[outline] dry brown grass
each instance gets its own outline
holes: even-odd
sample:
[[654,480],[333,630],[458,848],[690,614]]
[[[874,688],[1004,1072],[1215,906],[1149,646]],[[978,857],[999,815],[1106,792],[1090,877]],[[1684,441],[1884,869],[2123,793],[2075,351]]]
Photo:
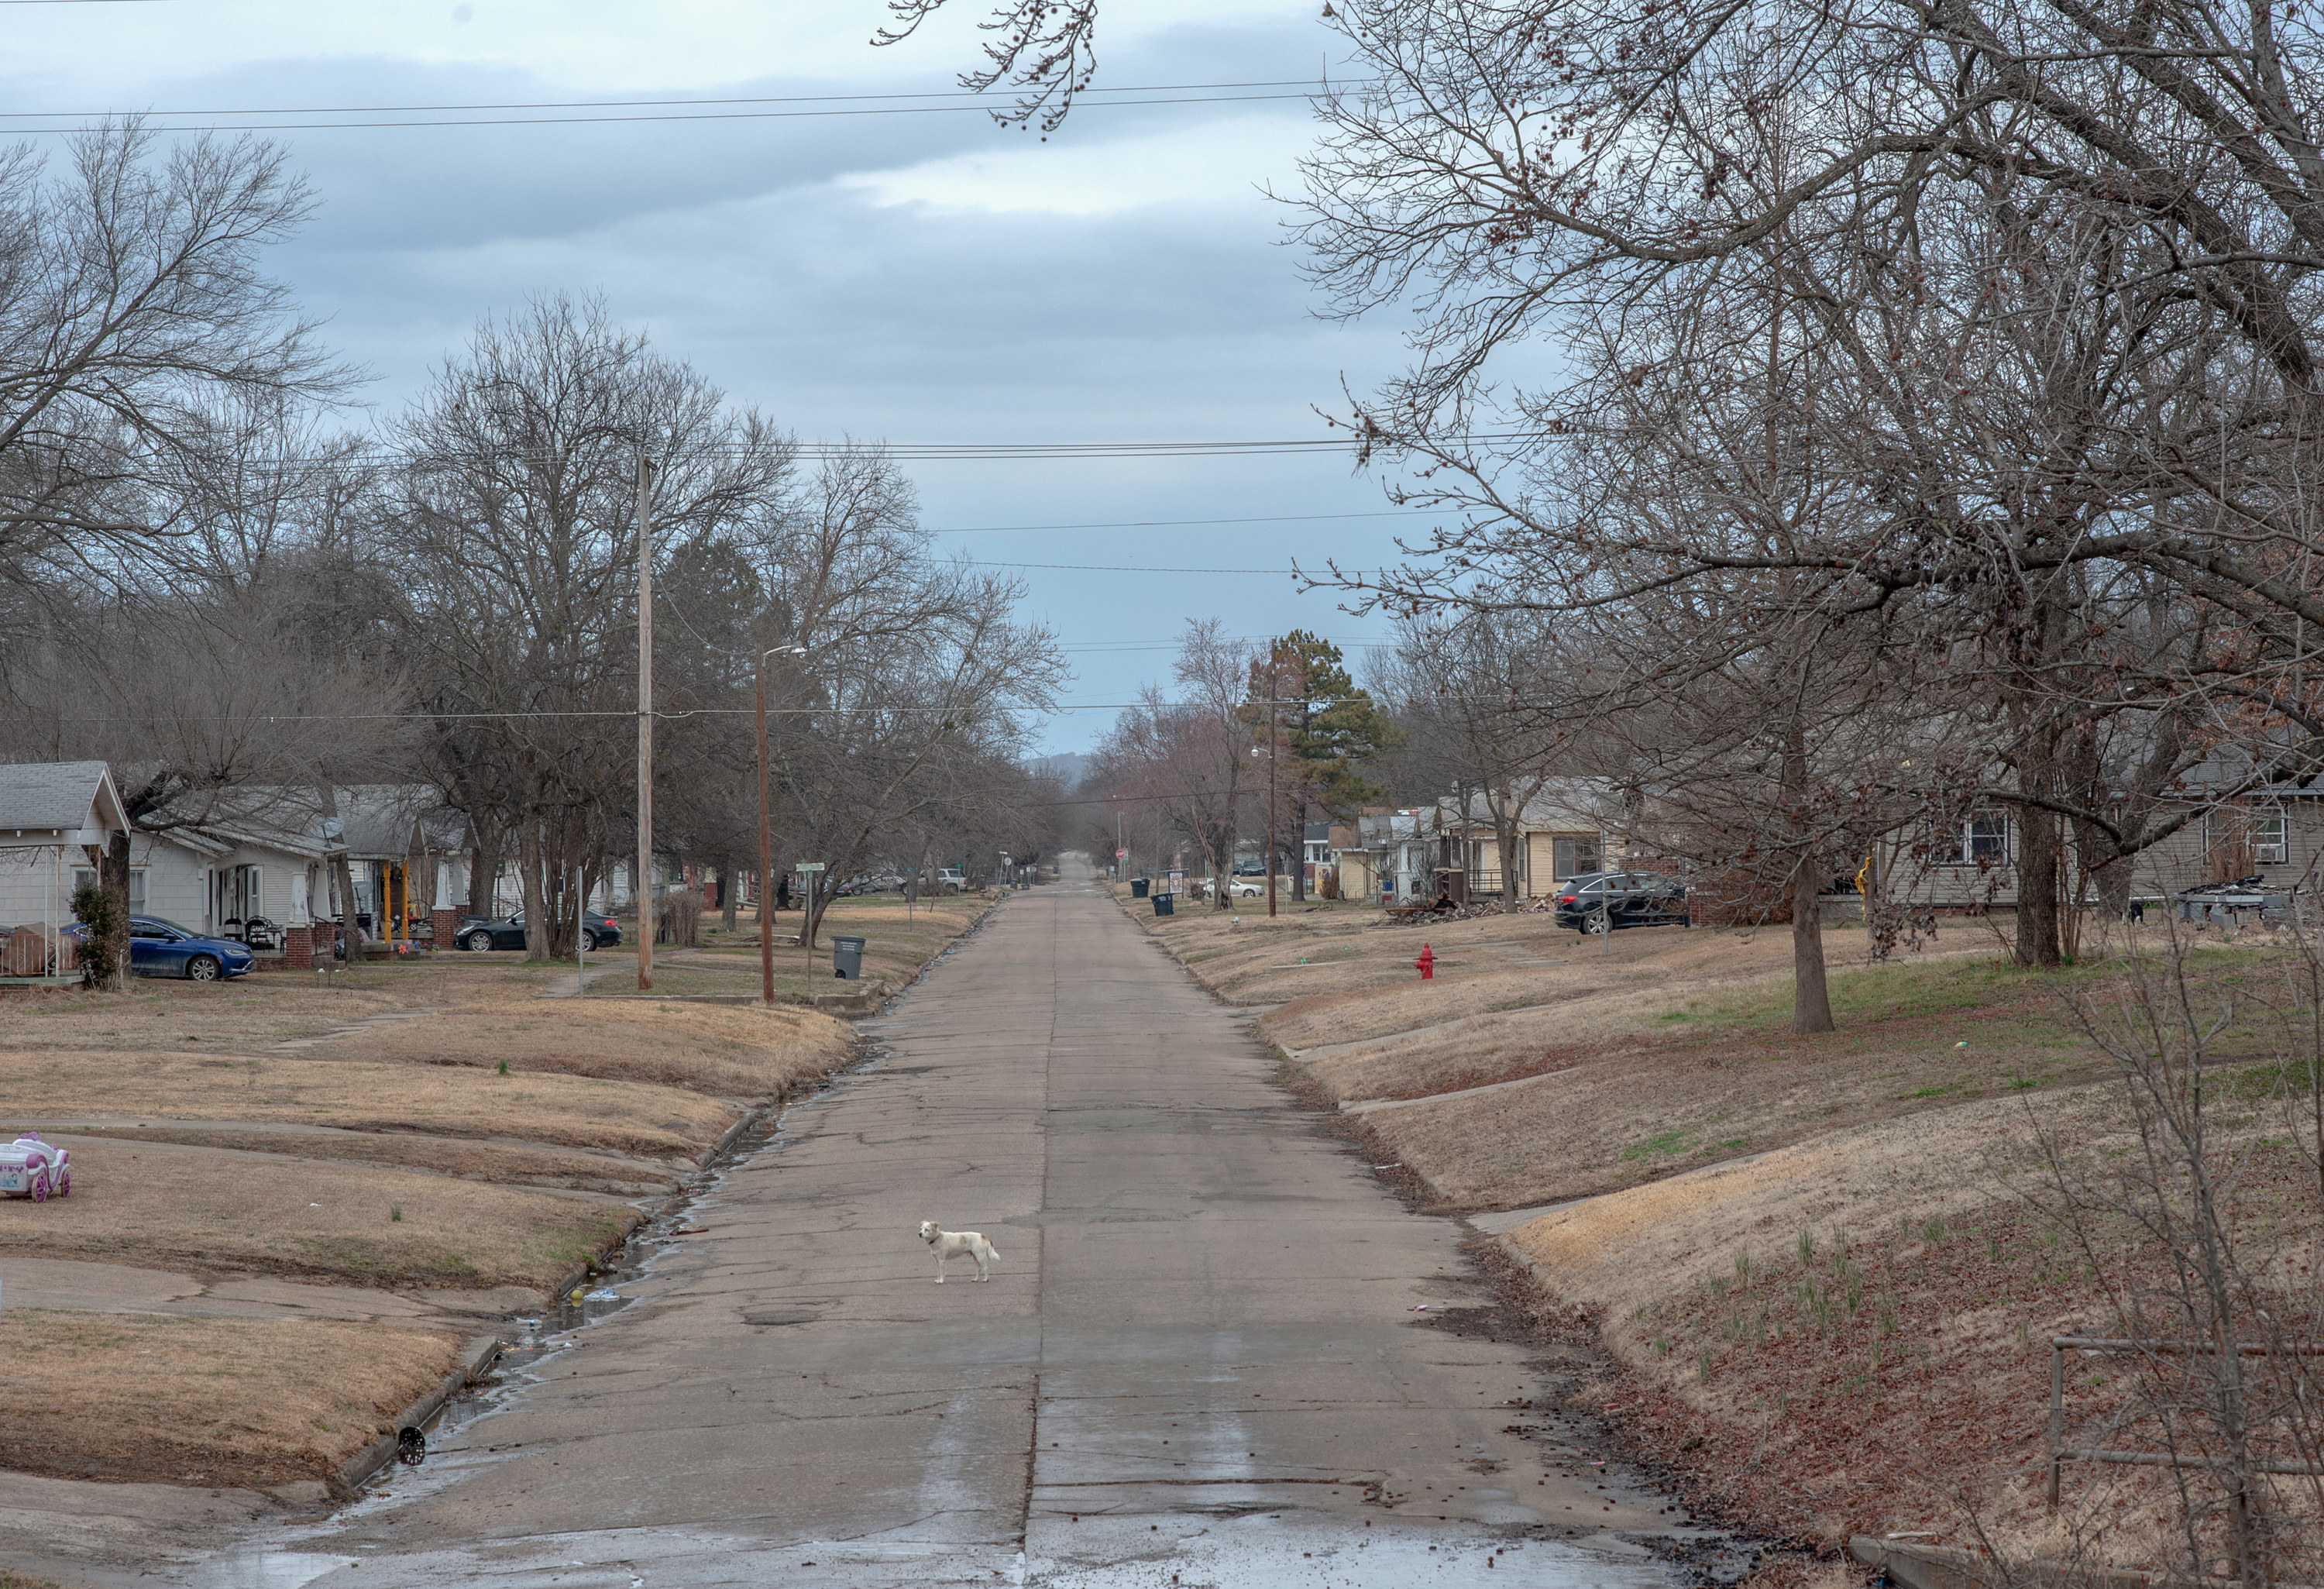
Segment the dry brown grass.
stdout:
[[1950,1106],[1980,1095],[2008,1095],[2080,1081],[2098,1073],[2098,1057],[2060,1041],[2038,1067],[2030,1068],[2023,1049],[1951,1048],[1934,1036],[1919,1047],[1898,1045],[1877,1051],[1842,1037],[1760,1045],[1635,1045],[1566,1058],[1563,1067],[1521,1086],[1425,1101],[1366,1114],[1370,1129],[1451,1204],[1468,1208],[1525,1206],[1610,1191],[1700,1165],[1802,1142],[1849,1128],[1911,1117],[1918,1132],[1945,1133]]
[[200,984],[161,979],[134,979],[121,993],[94,994],[73,990],[6,1002],[0,1024],[0,1053],[52,1049],[116,1050],[217,1046],[230,1052],[254,1051],[286,1039],[306,1037],[381,1014],[457,1002],[529,999],[550,975],[510,963],[474,964],[448,955],[439,961],[364,967],[342,974],[267,972],[227,983]]
[[174,1145],[70,1137],[74,1172],[72,1195],[38,1205],[21,1199],[0,1201],[0,1251],[107,1261],[209,1273],[252,1271],[388,1286],[548,1287],[623,1235],[640,1217],[628,1206],[607,1199],[477,1183],[413,1169]]
[[[1646,1446],[1677,1461],[1700,1501],[1836,1545],[1852,1532],[1947,1529],[1946,1543],[2144,1568],[2170,1559],[2171,1476],[2144,1470],[2070,1467],[2064,1514],[2046,1514],[2041,1491],[2050,1335],[2071,1328],[2109,1333],[2118,1298],[2092,1270],[2079,1239],[2055,1218],[2051,1150],[2087,1168],[2114,1162],[2139,1139],[2119,1089],[2098,1085],[1843,1131],[1752,1160],[1591,1199],[1532,1221],[1506,1237],[1558,1301],[1585,1308],[1628,1379],[1598,1396]],[[2312,1256],[2316,1214],[2312,1169],[2270,1135],[2269,1112],[2222,1109],[2217,1146],[2233,1139],[2254,1150],[2237,1177],[2239,1235]],[[2066,1407],[2075,1429],[2107,1425],[2123,1412],[2117,1376],[2084,1362],[2069,1375]],[[2090,1230],[2091,1251],[2128,1252],[2121,1233]],[[2312,1492],[2272,1500],[2293,1517],[2312,1507]],[[2115,1443],[2152,1447],[2156,1442],[2124,1434]]]
[[374,1133],[188,1126],[106,1129],[101,1141],[167,1142],[323,1160],[401,1166],[455,1178],[503,1184],[584,1190],[630,1196],[661,1195],[676,1190],[681,1176],[669,1163],[496,1141],[426,1136],[409,1132]]
[[169,1052],[122,1055],[97,1067],[78,1053],[32,1052],[14,1057],[0,1076],[0,1119],[52,1121],[198,1119],[299,1122],[375,1132],[418,1131],[446,1136],[507,1136],[654,1157],[696,1157],[717,1141],[739,1113],[731,1104],[692,1092],[635,1083],[535,1073],[503,1075],[473,1067],[281,1058],[220,1059]]
[[64,1477],[257,1487],[325,1477],[382,1433],[396,1414],[452,1372],[462,1342],[451,1334],[419,1328],[11,1309],[0,1316],[0,1360],[7,1363],[9,1467]]
[[[1789,940],[1774,936],[1651,928],[1615,936],[1616,954],[1584,952],[1559,966],[1504,970],[1491,967],[1492,947],[1466,950],[1455,965],[1476,968],[1424,984],[1412,975],[1392,985],[1315,995],[1284,1005],[1262,1019],[1261,1031],[1288,1049],[1329,1049],[1308,1061],[1316,1080],[1343,1098],[1409,1097],[1537,1071],[1536,1055],[1656,1030],[1656,1018],[1687,998],[1775,983],[1789,976]],[[1452,1021],[1462,1023],[1454,1032],[1434,1030]]]
[[318,1058],[368,1059],[493,1069],[504,1062],[512,1073],[554,1073],[687,1089],[725,1097],[756,1099],[784,1095],[825,1075],[847,1058],[855,1039],[846,1022],[796,1006],[733,1006],[595,1000],[529,1000],[522,1003],[471,1004],[370,1028],[312,1046],[303,1055]]

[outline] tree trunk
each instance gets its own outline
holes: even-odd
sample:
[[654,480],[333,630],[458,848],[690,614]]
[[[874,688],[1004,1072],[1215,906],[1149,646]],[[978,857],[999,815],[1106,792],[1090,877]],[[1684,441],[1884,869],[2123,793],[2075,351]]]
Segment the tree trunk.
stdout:
[[[527,808],[519,828],[518,847],[527,958],[536,960],[549,957],[551,947],[551,932],[542,874],[542,850],[540,811]],[[650,919],[641,923],[641,931],[650,931],[652,924]]]
[[721,897],[721,921],[723,932],[731,937],[737,929],[739,891],[735,863],[730,855],[721,860],[719,870],[719,883]]
[[1824,1033],[1836,1030],[1831,1009],[1821,929],[1818,876],[1809,858],[1804,857],[1794,873],[1791,887],[1791,909],[1794,956],[1794,1012],[1792,1029],[1795,1034]]
[[129,919],[129,888],[131,874],[131,836],[124,832],[112,835],[100,870],[100,883],[114,905],[110,950],[113,971],[105,991],[121,992],[132,969]]
[[[346,965],[351,969],[360,961],[363,938],[357,920],[352,872],[343,832],[327,841],[337,846],[331,858],[331,874],[340,929],[346,947]],[[318,806],[327,830],[338,825],[335,789],[327,783],[317,785]]]
[[1306,802],[1303,799],[1291,801],[1290,819],[1291,836],[1297,838],[1291,858],[1293,897],[1294,902],[1304,902],[1306,897],[1305,886],[1306,860],[1305,837]]
[[1516,815],[1496,816],[1495,836],[1502,883],[1501,895],[1505,903],[1513,905],[1518,902],[1521,896],[1518,860],[1522,836],[1518,831]]
[[1788,730],[1783,763],[1784,801],[1796,846],[1790,881],[1790,904],[1794,955],[1794,1010],[1792,1030],[1801,1036],[1834,1030],[1821,940],[1819,895],[1821,875],[1807,811],[1807,764],[1803,731],[1795,721]]
[[816,947],[825,898],[824,881],[826,873],[805,873],[801,901],[803,919],[800,941],[810,955]]
[[467,914],[489,918],[494,914],[493,906],[503,835],[497,827],[488,829],[477,825],[472,830],[476,842],[472,854],[467,895]]
[[2058,818],[2048,810],[2029,807],[2020,808],[2018,853],[2015,859],[2016,906],[2015,959],[2019,965],[2053,967],[2061,963],[2058,906],[2060,856]]

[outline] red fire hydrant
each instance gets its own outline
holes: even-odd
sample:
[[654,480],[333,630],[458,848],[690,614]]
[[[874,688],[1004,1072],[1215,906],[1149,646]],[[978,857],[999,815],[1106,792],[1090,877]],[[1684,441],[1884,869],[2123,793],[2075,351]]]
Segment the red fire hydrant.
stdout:
[[1434,959],[1433,953],[1429,946],[1425,943],[1415,964],[1420,973],[1422,981],[1433,979]]

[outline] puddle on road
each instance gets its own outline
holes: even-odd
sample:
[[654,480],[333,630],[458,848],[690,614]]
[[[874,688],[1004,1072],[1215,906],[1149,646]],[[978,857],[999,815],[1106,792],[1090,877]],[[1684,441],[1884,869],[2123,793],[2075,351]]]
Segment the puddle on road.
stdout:
[[1097,1552],[1127,1557],[1094,1566],[1035,1558],[1018,1578],[1030,1589],[1672,1589],[1686,1575],[1628,1542],[1617,1541],[1604,1549],[1540,1538],[1475,1537],[1392,1529],[1356,1529],[1255,1516],[1232,1522],[1199,1526],[1184,1518],[1161,1522],[1187,1530],[1176,1538],[1149,1532],[1150,1520],[1125,1520],[1120,1538],[1105,1538]]

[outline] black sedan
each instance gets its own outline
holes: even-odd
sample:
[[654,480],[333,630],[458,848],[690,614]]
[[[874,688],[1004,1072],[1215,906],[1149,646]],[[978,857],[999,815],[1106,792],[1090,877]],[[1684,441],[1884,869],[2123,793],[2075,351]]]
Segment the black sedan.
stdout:
[[[473,916],[464,917],[453,938],[461,948],[475,952],[500,949],[523,950],[526,947],[524,914],[521,911],[504,919],[488,919]],[[613,917],[591,910],[583,915],[581,924],[584,950],[594,952],[604,947],[616,946],[622,940],[619,924]]]
[[1588,934],[1623,928],[1688,923],[1686,891],[1678,881],[1647,873],[1595,873],[1575,876],[1559,889],[1554,898],[1554,921]]

